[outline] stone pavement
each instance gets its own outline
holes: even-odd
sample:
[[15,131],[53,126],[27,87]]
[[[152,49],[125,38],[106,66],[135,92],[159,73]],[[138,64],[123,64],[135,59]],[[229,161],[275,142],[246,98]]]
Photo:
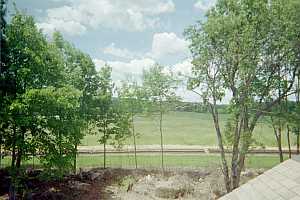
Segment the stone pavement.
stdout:
[[236,189],[230,193],[219,199],[222,200],[300,200],[300,157],[298,156],[284,162],[267,171],[261,175],[249,181],[243,185]]

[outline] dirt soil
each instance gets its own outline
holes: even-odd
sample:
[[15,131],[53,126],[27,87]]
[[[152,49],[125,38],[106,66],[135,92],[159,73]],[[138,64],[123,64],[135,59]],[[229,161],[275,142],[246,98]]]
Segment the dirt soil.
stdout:
[[[76,175],[69,175],[60,180],[42,181],[39,177],[40,171],[34,171],[28,172],[27,177],[23,182],[26,187],[26,193],[23,194],[23,199],[44,200],[76,200],[95,200],[103,199],[108,200],[112,199],[119,200],[144,200],[181,199],[216,199],[224,194],[223,180],[219,169],[174,169],[166,171],[163,174],[161,170],[127,169],[104,169],[98,168],[96,169],[82,170]],[[0,170],[0,200],[8,198],[10,183],[10,177],[7,170]],[[263,172],[263,170],[248,170],[242,174],[242,183],[243,183]]]

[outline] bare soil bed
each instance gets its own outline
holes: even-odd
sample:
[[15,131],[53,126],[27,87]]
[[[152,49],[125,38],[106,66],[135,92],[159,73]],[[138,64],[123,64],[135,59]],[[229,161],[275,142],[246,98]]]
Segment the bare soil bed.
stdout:
[[[28,173],[24,183],[27,188],[27,193],[22,196],[28,199],[50,200],[62,199],[66,200],[71,199],[85,200],[90,199],[95,199],[135,200],[144,200],[181,199],[206,199],[216,199],[223,195],[225,190],[223,186],[223,180],[221,174],[220,169],[172,169],[166,170],[163,174],[161,170],[127,169],[104,169],[98,168],[96,169],[82,170],[76,175],[69,175],[60,180],[43,181],[38,178],[38,171]],[[0,199],[8,199],[10,178],[6,170],[0,170]],[[263,172],[263,170],[248,170],[243,172],[241,181],[243,183]]]

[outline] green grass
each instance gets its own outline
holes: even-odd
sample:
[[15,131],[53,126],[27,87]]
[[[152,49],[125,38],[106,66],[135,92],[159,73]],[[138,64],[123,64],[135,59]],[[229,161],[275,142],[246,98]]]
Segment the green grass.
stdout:
[[[216,145],[217,143],[215,131],[211,115],[207,113],[179,112],[172,112],[164,115],[163,127],[164,141],[165,144],[192,145]],[[137,141],[137,144],[142,145],[160,144],[160,138],[157,119],[149,117],[136,117],[135,122],[135,126],[136,130],[140,135]],[[266,146],[276,146],[276,143],[273,131],[270,126],[267,122],[260,122],[257,126],[254,131],[254,138],[255,138]],[[97,141],[100,135],[87,135],[82,141],[82,145],[92,146],[100,144]],[[228,115],[224,114],[220,115],[221,126],[224,127]],[[130,138],[125,142],[128,144],[132,144],[132,139]],[[286,145],[287,142],[285,136],[283,139],[283,145]]]
[[[182,156],[178,155],[165,155],[165,167],[188,167],[192,168],[201,167],[218,167],[220,164],[220,159],[219,155],[186,155]],[[270,168],[278,164],[279,160],[278,156],[274,155],[249,155],[246,161],[246,167],[251,168]],[[135,166],[134,161],[134,155],[107,155],[107,167],[122,168],[130,168]],[[102,155],[80,155],[78,158],[78,167],[90,167],[94,168],[103,166],[103,159]],[[161,157],[158,155],[138,155],[138,167],[143,168],[159,168],[161,165]],[[10,158],[6,157],[3,161],[2,166],[9,166],[10,162]],[[23,164],[32,165],[32,159]],[[35,165],[39,165],[39,160],[35,159]]]
[[[168,167],[215,167],[220,166],[220,159],[219,155],[187,155],[183,156],[177,155],[165,155],[165,166]],[[246,162],[247,167],[252,168],[270,168],[278,164],[279,160],[278,156],[249,156]],[[134,156],[119,156],[114,155],[107,157],[107,167],[135,167],[134,160]],[[142,168],[156,168],[161,166],[161,157],[157,155],[138,155],[138,166]],[[99,155],[97,156],[80,156],[78,160],[79,166],[86,167],[98,167],[103,165],[103,157]]]

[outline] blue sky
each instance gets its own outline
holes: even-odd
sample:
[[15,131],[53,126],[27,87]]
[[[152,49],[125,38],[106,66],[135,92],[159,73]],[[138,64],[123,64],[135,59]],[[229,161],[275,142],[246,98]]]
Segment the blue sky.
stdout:
[[[98,68],[107,63],[113,68],[113,79],[117,82],[124,79],[128,76],[132,76],[138,79],[141,74],[143,69],[147,69],[156,62],[166,66],[176,73],[180,72],[185,74],[189,74],[191,69],[190,58],[188,47],[188,42],[184,40],[183,33],[184,29],[202,19],[207,9],[214,5],[215,0],[42,0],[16,0],[16,4],[19,9],[30,15],[34,16],[38,27],[42,29],[44,33],[50,36],[54,30],[60,31],[68,41],[72,43],[78,48],[90,55]],[[187,101],[196,101],[197,97],[183,88],[177,92]]]

